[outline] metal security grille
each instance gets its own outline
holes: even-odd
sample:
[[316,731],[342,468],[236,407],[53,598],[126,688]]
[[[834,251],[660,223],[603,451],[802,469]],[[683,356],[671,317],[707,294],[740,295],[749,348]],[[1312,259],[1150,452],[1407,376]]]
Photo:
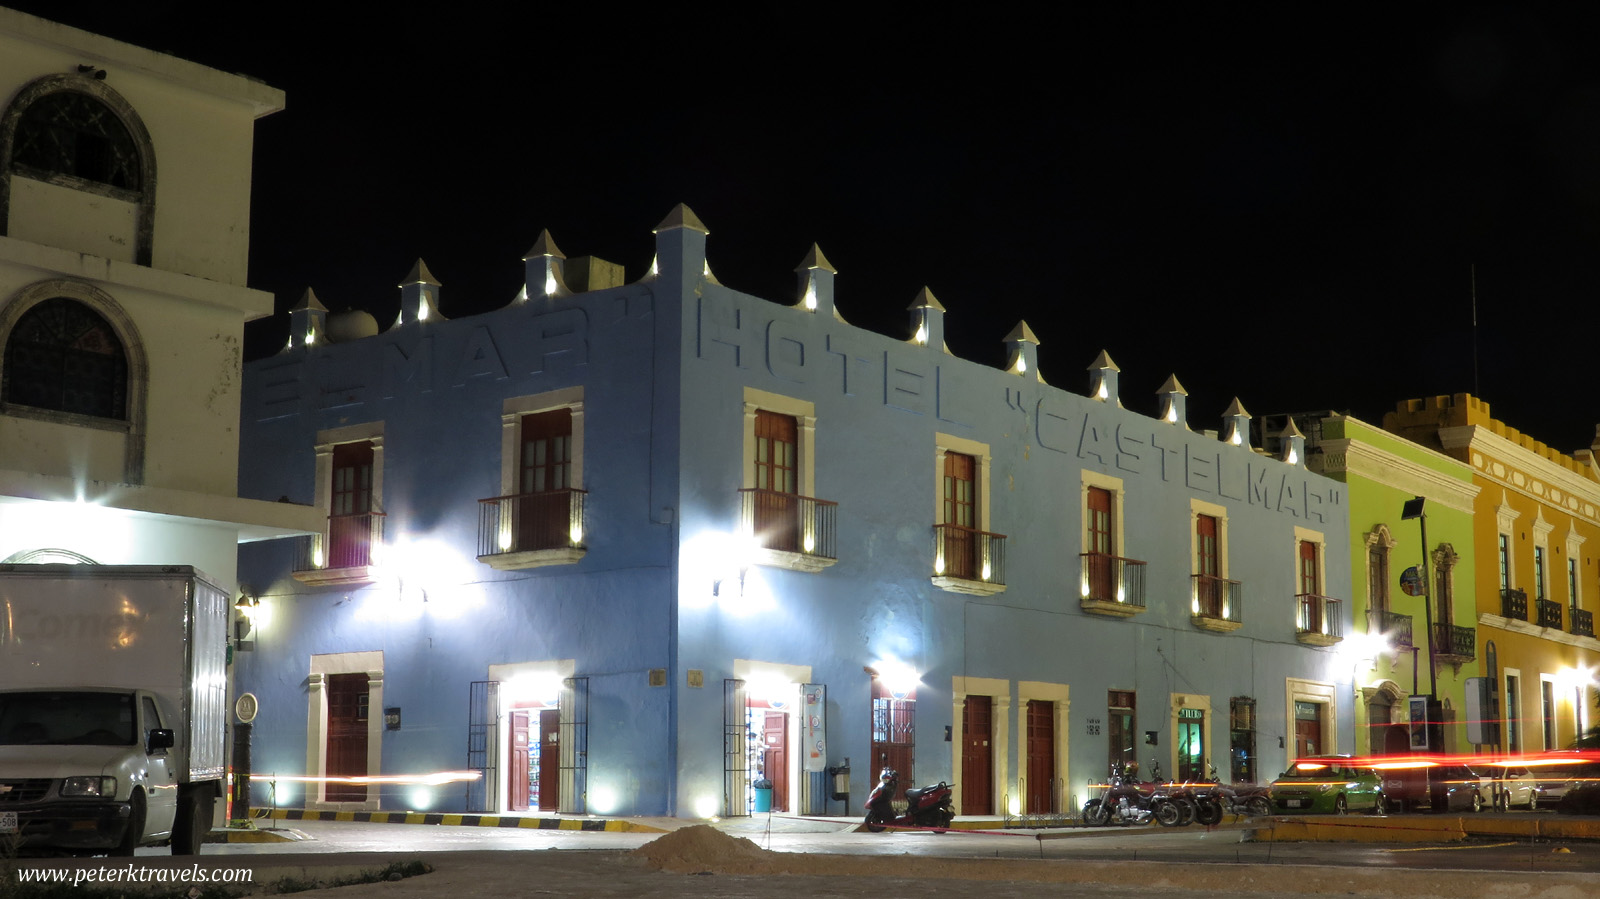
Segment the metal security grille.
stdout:
[[562,694],[559,701],[561,711],[560,740],[562,813],[586,814],[587,754],[587,723],[589,703],[589,677],[573,677],[564,679]]
[[746,816],[750,814],[748,798],[749,772],[747,702],[744,680],[731,678],[724,681],[724,791],[723,816]]
[[495,713],[498,708],[499,681],[474,681],[469,686],[469,719],[467,757],[467,768],[478,773],[479,777],[467,783],[466,794],[466,809],[474,811],[490,811],[490,791],[497,775],[495,745]]

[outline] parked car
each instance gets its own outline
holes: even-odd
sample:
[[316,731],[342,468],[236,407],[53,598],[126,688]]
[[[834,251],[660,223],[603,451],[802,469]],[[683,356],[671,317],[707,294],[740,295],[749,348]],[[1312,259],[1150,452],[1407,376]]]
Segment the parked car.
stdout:
[[1477,764],[1470,767],[1479,777],[1480,787],[1491,808],[1504,811],[1516,806],[1537,809],[1539,797],[1538,781],[1525,765],[1503,764]]
[[1430,804],[1434,812],[1463,811],[1480,812],[1488,803],[1487,798],[1493,795],[1482,782],[1479,774],[1466,765],[1445,765],[1429,768]]
[[1298,760],[1271,785],[1269,795],[1275,809],[1281,811],[1344,814],[1351,811],[1366,810],[1379,815],[1384,809],[1381,777],[1375,770],[1355,763],[1351,755],[1306,757]]
[[[1587,761],[1585,757],[1576,757],[1573,763],[1535,763],[1529,767],[1538,784],[1537,788],[1536,807],[1554,807],[1572,789],[1582,785],[1600,782],[1600,762]],[[1556,752],[1545,755],[1546,760],[1557,756]]]

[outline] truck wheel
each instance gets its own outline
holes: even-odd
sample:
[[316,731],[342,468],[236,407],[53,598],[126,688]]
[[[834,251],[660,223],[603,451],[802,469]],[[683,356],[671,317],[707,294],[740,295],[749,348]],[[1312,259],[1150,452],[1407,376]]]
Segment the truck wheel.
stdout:
[[146,813],[144,793],[135,789],[130,800],[130,811],[127,822],[127,828],[119,845],[108,852],[109,857],[131,857],[142,840],[145,824]]
[[184,797],[174,826],[170,852],[175,856],[200,854],[202,846],[212,827],[214,798],[208,790],[200,789],[188,792]]

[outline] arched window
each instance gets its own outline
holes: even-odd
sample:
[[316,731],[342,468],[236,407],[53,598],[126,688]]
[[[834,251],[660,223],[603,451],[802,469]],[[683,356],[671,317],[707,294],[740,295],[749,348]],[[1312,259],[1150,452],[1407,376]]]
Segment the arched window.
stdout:
[[140,191],[142,183],[140,155],[137,143],[127,127],[109,106],[93,97],[74,91],[59,91],[40,97],[24,109],[17,123],[12,154],[12,166],[18,170],[43,175],[66,175],[124,190]]
[[[148,266],[152,264],[156,182],[155,146],[136,109],[103,81],[80,74],[61,74],[41,77],[19,89],[0,113],[0,235],[17,236],[19,224],[13,202],[24,182],[43,182],[128,204],[133,207],[132,231],[124,237],[131,246],[133,263]],[[108,255],[108,247],[90,248],[97,255]]]
[[19,317],[6,342],[3,369],[0,379],[0,402],[119,420],[128,420],[128,364],[125,350],[112,325],[87,305],[64,297],[55,297],[36,303]]

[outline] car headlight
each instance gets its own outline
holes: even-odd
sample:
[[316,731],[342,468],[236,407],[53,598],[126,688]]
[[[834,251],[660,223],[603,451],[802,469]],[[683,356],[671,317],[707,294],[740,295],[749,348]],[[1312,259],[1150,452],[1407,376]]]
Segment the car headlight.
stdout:
[[1318,785],[1319,792],[1324,793],[1334,790],[1338,785],[1330,783],[1325,783]]
[[81,776],[66,778],[63,782],[61,796],[88,796],[107,797],[114,796],[116,792],[116,778],[111,776]]

